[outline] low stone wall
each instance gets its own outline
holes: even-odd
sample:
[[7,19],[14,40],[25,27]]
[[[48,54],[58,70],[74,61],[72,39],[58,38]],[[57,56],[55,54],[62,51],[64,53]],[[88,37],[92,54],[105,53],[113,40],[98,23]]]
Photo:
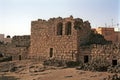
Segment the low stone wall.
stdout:
[[117,63],[120,64],[120,44],[118,43],[119,44],[115,44],[103,45],[95,45],[90,47],[92,47],[91,51],[91,55],[92,59],[91,61],[94,61],[98,59],[98,60],[102,62],[107,61],[112,64],[113,60],[117,60]]
[[[119,69],[120,63],[120,45],[118,42],[117,44],[101,45],[93,45],[88,47],[88,46],[81,47],[81,52],[80,55],[81,53],[80,57],[84,57],[82,58],[81,59],[80,67],[79,68],[84,70],[97,71],[106,71],[114,73],[120,73],[120,67]],[[85,60],[86,60],[84,56],[88,55],[86,56],[88,56],[88,62],[85,62]]]
[[48,59],[52,59],[55,58],[53,59],[58,60],[62,61],[60,60],[69,61],[76,61],[76,54],[74,53],[54,53],[56,54],[52,57],[48,57],[45,55],[30,55],[29,53],[28,59],[32,59],[38,61],[44,61]]
[[0,52],[5,56],[12,56],[12,60],[20,60],[27,59],[28,51],[29,53],[29,48],[25,47],[16,47],[15,45],[9,44],[5,45],[7,44],[2,44],[4,45],[0,45]]

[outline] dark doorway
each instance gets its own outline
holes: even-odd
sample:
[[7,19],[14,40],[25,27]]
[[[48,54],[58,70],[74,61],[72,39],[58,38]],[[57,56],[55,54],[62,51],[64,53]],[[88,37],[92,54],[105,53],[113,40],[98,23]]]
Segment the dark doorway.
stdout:
[[0,57],[3,57],[3,55],[4,54],[0,53]]
[[50,48],[50,57],[53,57],[53,48]]
[[21,55],[19,55],[19,60],[21,60]]
[[112,60],[112,65],[115,66],[117,65],[117,60]]
[[88,55],[84,56],[84,63],[88,63],[89,59]]
[[10,60],[12,61],[12,56],[10,56]]

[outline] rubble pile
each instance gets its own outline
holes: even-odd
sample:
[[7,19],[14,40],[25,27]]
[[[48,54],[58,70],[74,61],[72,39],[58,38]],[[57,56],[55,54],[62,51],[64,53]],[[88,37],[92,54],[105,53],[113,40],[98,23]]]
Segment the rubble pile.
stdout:
[[118,74],[114,74],[112,75],[108,75],[108,77],[107,77],[102,80],[120,80],[120,76]]
[[107,71],[108,67],[109,66],[103,65],[91,64],[87,63],[89,64],[80,64],[80,66],[76,68],[76,69],[88,71],[96,71],[103,72]]
[[116,65],[118,66],[109,66],[107,70],[108,72],[113,73],[120,73],[120,65]]
[[0,64],[0,72],[14,72],[19,73],[24,72],[22,73],[26,72],[25,73],[31,72],[29,73],[33,72],[37,72],[44,71],[44,66],[42,64],[34,62],[26,61],[12,61],[10,62],[4,62]]
[[66,61],[64,60],[58,60],[54,58],[48,58],[50,59],[45,60],[43,64],[44,65],[51,66],[60,67],[61,66],[65,66],[66,65]]
[[120,73],[120,65],[113,66],[106,62],[100,62],[99,60],[99,62],[85,63],[84,64],[82,63],[75,69],[81,70],[90,71],[94,71],[105,72],[116,73]]
[[22,63],[19,62],[18,64],[18,61],[10,61],[8,62],[4,62],[0,64],[0,72],[19,72],[25,69],[26,65],[27,64],[20,62]]
[[43,65],[41,64],[37,64],[39,65],[33,65],[29,66],[29,72],[33,73],[36,72],[41,72],[45,71],[45,69]]

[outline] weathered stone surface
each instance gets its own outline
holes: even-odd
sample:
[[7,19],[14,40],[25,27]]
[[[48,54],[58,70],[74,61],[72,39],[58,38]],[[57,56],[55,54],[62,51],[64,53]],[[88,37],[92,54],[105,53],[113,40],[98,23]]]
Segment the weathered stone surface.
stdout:
[[39,19],[38,21],[32,21],[31,26],[31,38],[30,53],[29,55],[31,58],[36,57],[42,56],[47,58],[54,57],[57,59],[64,60],[64,59],[69,60],[76,60],[76,53],[79,53],[79,48],[80,44],[86,42],[87,39],[91,29],[90,23],[87,21],[83,22],[83,20],[79,18],[74,19],[74,18],[70,16],[71,17],[66,18],[62,18],[60,17],[56,18],[52,18],[47,21]]
[[30,41],[30,36],[28,35],[24,36],[15,36],[12,38],[12,42],[8,44],[0,44],[0,52],[5,54],[3,55],[5,56],[12,56],[12,60],[17,60],[26,59],[29,51]]
[[[80,47],[80,52],[83,54],[78,56],[82,57],[81,58],[81,62],[78,68],[77,66],[77,69],[80,69],[94,71],[107,71],[113,73],[120,73],[120,67],[119,69],[120,65],[120,45],[119,43],[115,43],[115,44],[102,45],[98,45],[84,46]],[[88,55],[86,56],[88,56],[88,61],[86,64],[84,61],[84,56]]]
[[42,65],[33,65],[29,67],[29,72],[41,72],[45,71],[44,66]]

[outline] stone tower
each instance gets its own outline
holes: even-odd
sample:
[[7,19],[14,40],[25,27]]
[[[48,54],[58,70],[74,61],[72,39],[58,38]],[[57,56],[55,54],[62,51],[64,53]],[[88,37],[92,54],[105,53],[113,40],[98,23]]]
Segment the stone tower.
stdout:
[[62,17],[55,18],[51,18],[47,21],[45,20],[39,19],[36,21],[32,21],[31,24],[31,36],[30,53],[30,57],[40,57],[45,59],[48,58],[55,58],[60,59],[75,60],[79,58],[80,57],[76,57],[76,55],[79,55],[79,48],[81,44],[85,43],[87,39],[90,32],[91,27],[89,22],[87,21],[83,22],[83,20],[79,18],[75,18],[75,19],[71,16],[67,18],[60,18]]

